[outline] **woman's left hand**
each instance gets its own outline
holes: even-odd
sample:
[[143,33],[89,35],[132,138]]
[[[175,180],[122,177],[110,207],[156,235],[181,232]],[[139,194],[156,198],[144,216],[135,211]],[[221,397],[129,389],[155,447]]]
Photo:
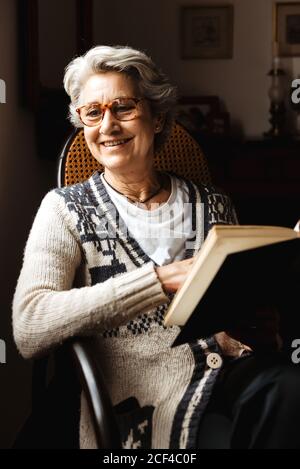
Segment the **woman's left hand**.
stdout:
[[226,331],[229,336],[248,346],[254,351],[278,351],[282,345],[282,340],[279,334],[279,324],[280,320],[278,311],[271,307],[262,307],[256,309],[253,318],[242,321],[236,327]]

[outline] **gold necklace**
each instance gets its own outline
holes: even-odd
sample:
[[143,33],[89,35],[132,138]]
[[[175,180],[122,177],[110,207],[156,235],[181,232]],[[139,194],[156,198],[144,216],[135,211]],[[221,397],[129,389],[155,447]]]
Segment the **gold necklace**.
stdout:
[[143,200],[137,199],[139,200],[135,200],[131,198],[125,194],[121,192],[114,187],[109,183],[105,177],[104,173],[103,172],[103,177],[108,186],[121,195],[124,196],[130,201],[134,203],[138,202],[139,203],[143,204],[149,201],[161,191],[163,187],[163,184],[160,184],[159,188],[153,193],[150,196]]

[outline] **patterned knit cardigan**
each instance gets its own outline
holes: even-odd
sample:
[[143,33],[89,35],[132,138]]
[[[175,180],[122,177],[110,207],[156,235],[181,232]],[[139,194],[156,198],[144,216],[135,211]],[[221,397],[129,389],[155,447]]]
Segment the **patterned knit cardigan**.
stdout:
[[[179,331],[178,326],[164,327],[163,320],[169,299],[164,292],[156,275],[153,262],[126,230],[100,178],[100,173],[96,171],[90,179],[82,183],[50,191],[45,197],[35,218],[25,250],[23,265],[13,301],[13,325],[15,341],[23,357],[35,357],[47,352],[74,335],[89,335],[96,344],[106,382],[119,422],[123,447],[128,448],[195,448],[199,423],[220,369],[208,367],[206,356],[213,351],[226,356],[226,343],[220,347],[214,337],[200,338],[192,343],[170,348]],[[185,258],[193,256],[199,249],[211,226],[217,223],[236,223],[235,213],[228,197],[212,187],[196,187],[187,180],[195,236],[186,252]],[[80,435],[82,448],[95,448],[95,441],[84,398],[82,402]]]

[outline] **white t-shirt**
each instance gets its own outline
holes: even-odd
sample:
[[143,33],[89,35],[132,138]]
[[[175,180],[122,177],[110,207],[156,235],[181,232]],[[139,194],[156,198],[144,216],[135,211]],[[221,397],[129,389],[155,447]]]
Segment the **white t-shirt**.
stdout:
[[126,197],[118,193],[107,184],[102,173],[101,177],[107,191],[116,207],[130,234],[139,244],[143,251],[158,265],[164,265],[174,261],[183,259],[188,240],[193,238],[195,234],[192,229],[192,208],[189,199],[189,191],[185,182],[171,175],[171,193],[168,201],[160,205],[156,204],[157,207],[151,210],[144,209],[139,206],[128,201]]

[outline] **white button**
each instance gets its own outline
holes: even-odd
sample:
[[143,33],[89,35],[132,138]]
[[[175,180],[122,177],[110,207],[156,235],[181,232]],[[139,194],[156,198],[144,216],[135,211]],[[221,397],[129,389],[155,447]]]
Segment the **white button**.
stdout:
[[209,367],[213,369],[217,369],[221,367],[223,362],[221,356],[217,353],[209,353],[206,358],[206,362]]
[[218,209],[221,214],[224,212],[224,208],[223,204],[219,202],[218,205]]

